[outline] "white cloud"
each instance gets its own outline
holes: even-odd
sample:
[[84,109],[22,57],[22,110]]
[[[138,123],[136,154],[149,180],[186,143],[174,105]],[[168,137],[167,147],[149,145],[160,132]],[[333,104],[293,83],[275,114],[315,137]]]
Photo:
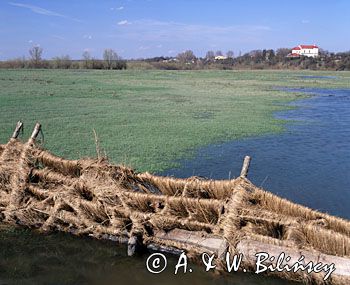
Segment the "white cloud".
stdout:
[[[161,54],[173,55],[182,50],[187,49],[191,49],[197,54],[203,54],[207,50],[214,49],[210,45],[215,43],[216,49],[225,50],[235,50],[244,47],[244,50],[255,49],[263,46],[267,38],[272,37],[272,27],[265,25],[224,25],[194,24],[165,21],[159,21],[151,19],[138,19],[131,22],[124,20],[115,25],[111,33],[104,35],[109,38],[122,43],[120,47],[133,47],[137,52],[137,56],[153,56]],[[146,50],[145,47],[151,47]]]
[[33,43],[33,40],[29,40],[28,43],[31,44]]
[[84,35],[83,38],[86,39],[91,40],[93,38],[92,35]]
[[41,7],[28,4],[12,2],[8,2],[8,4],[16,7],[28,9],[34,13],[47,16],[51,16],[65,18],[73,20],[78,22],[82,22],[79,19],[71,18],[65,15],[58,13],[54,11],[49,10],[42,8]]
[[121,25],[127,25],[132,24],[126,20],[121,20],[123,21],[120,21],[116,24]]
[[303,24],[309,24],[310,22],[310,20],[307,20],[305,19],[300,22]]
[[[118,30],[116,34],[110,36],[113,37],[119,37],[124,39],[133,40],[154,42],[156,41],[164,43],[165,42],[194,42],[192,41],[215,42],[219,47],[222,42],[248,42],[250,43],[259,41],[267,33],[271,31],[270,26],[260,25],[238,25],[224,26],[176,23],[177,22],[165,22],[153,20],[138,20],[132,22],[132,27],[126,30]],[[124,25],[131,24],[126,19],[118,23],[118,25]]]
[[113,7],[109,9],[113,11],[115,10],[116,11],[120,11],[124,9],[124,7],[122,6],[115,8]]
[[64,15],[57,13],[53,11],[48,10],[37,6],[26,4],[11,2],[9,2],[10,5],[23,8],[26,8],[30,10],[35,13],[44,15],[48,16],[65,17]]

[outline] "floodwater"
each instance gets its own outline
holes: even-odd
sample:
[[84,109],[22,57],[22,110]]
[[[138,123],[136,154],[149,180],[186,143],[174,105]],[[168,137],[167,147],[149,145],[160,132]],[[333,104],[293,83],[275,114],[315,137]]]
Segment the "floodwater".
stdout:
[[299,78],[306,79],[337,79],[337,76],[324,76],[308,75],[301,75],[303,76],[298,76]]
[[[194,159],[182,161],[182,168],[169,170],[165,174],[186,177],[196,175],[218,179],[237,176],[240,172],[241,164],[245,155],[253,156],[249,177],[255,184],[261,185],[268,190],[299,203],[346,218],[350,218],[350,193],[349,189],[350,151],[349,147],[350,131],[350,90],[301,89],[288,91],[303,91],[318,95],[292,104],[298,109],[278,113],[277,116],[291,121],[285,133],[209,146],[199,150]],[[0,284],[160,284],[164,285],[199,284],[229,284],[290,285],[295,284],[284,280],[265,277],[250,273],[232,273],[222,276],[205,272],[200,265],[190,264],[194,272],[173,274],[177,258],[168,256],[168,268],[160,274],[154,275],[147,272],[145,262],[149,254],[131,258],[126,256],[126,247],[117,245],[113,242],[99,241],[86,238],[78,238],[63,234],[40,235],[31,231],[18,229],[9,231],[0,231]]]
[[194,175],[218,179],[225,179],[239,175],[244,155],[250,155],[252,159],[248,177],[253,183],[290,200],[330,214],[350,219],[350,146],[350,89],[290,89],[286,91],[299,92],[304,92],[316,95],[309,98],[294,102],[290,104],[299,108],[277,113],[276,117],[291,121],[287,126],[287,131],[282,134],[246,139],[205,147],[199,150],[194,159],[182,161],[182,168],[168,170],[164,174],[180,177],[186,177]]

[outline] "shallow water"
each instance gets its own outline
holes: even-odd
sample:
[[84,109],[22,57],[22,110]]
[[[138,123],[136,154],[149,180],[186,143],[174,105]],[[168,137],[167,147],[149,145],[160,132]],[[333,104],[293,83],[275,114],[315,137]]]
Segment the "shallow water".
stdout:
[[[239,174],[244,155],[251,155],[253,159],[249,175],[253,182],[273,192],[299,203],[350,219],[349,200],[350,196],[349,185],[350,154],[349,149],[350,127],[350,90],[335,90],[303,89],[302,91],[315,93],[319,95],[293,103],[298,109],[275,114],[280,118],[294,120],[288,125],[286,133],[210,146],[200,149],[194,159],[183,161],[183,168],[166,171],[170,174],[185,177],[195,175],[199,175],[218,179],[232,177]],[[26,230],[0,231],[0,284],[163,284],[175,285],[188,284],[235,284],[284,285],[295,284],[284,280],[269,278],[249,273],[232,273],[223,277],[204,272],[200,266],[191,264],[194,273],[174,275],[175,257],[168,257],[168,269],[159,275],[153,275],[146,271],[145,261],[149,254],[132,258],[126,257],[126,247],[117,245],[113,242],[98,241],[85,238],[76,238],[65,234],[41,235]]]
[[308,75],[301,75],[303,76],[299,76],[299,78],[306,79],[337,79],[337,76],[324,76]]
[[182,161],[182,168],[168,170],[163,174],[185,177],[195,175],[218,179],[224,179],[239,175],[244,156],[249,155],[253,158],[248,177],[253,183],[279,195],[301,204],[335,215],[350,219],[350,150],[349,146],[350,138],[350,89],[335,90],[319,89],[291,89],[287,91],[304,92],[318,95],[290,104],[299,108],[278,113],[276,117],[290,120],[285,133],[224,143],[219,145],[212,145],[199,150],[194,159]]

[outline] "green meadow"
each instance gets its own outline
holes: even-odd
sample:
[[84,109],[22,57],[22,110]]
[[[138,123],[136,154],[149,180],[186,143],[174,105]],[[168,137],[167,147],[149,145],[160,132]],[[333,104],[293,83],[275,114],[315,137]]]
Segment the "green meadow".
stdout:
[[[265,134],[284,132],[286,121],[276,119],[272,113],[290,108],[284,104],[306,95],[276,90],[276,87],[291,87],[350,88],[350,72],[276,71],[166,71],[152,70],[138,71],[56,70],[0,70],[0,143],[6,143],[17,121],[21,119],[26,127],[22,138],[27,139],[36,121],[42,122],[44,135],[44,147],[56,154],[69,158],[97,156],[93,128],[99,137],[101,147],[113,163],[122,163],[133,167],[140,171],[159,171],[176,166],[179,159],[191,156],[198,147],[221,142]],[[322,76],[336,76],[336,79],[328,78],[302,78],[303,75]]]

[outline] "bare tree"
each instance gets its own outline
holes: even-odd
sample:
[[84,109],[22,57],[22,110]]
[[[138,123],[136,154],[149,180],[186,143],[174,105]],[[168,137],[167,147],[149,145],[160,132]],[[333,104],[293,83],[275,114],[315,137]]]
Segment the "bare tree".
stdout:
[[227,58],[229,58],[233,59],[234,57],[234,52],[230,50],[229,51],[228,50],[226,54]]
[[211,60],[215,58],[215,55],[214,51],[210,51],[212,50],[208,51],[207,52],[205,57],[207,60]]
[[83,52],[82,56],[84,64],[84,68],[89,68],[91,67],[91,63],[92,59],[90,52],[86,50],[86,51]]
[[222,51],[218,50],[219,51],[216,51],[215,55],[218,56],[223,56],[223,55]]
[[105,49],[103,54],[103,58],[105,61],[107,69],[113,69],[114,66],[116,66],[116,64],[119,58],[116,52],[112,49]]
[[42,56],[43,49],[39,46],[33,46],[29,51],[30,57],[32,61],[33,62],[35,67],[39,66],[39,64],[42,58],[41,56]]
[[181,62],[190,62],[196,60],[196,56],[194,54],[192,50],[188,50],[183,52],[177,55],[177,59]]
[[276,51],[276,56],[280,58],[283,58],[287,56],[291,51],[291,49],[289,48],[278,48]]
[[320,48],[319,47],[319,52],[320,56],[326,56],[324,57],[330,56],[331,53],[327,50]]

